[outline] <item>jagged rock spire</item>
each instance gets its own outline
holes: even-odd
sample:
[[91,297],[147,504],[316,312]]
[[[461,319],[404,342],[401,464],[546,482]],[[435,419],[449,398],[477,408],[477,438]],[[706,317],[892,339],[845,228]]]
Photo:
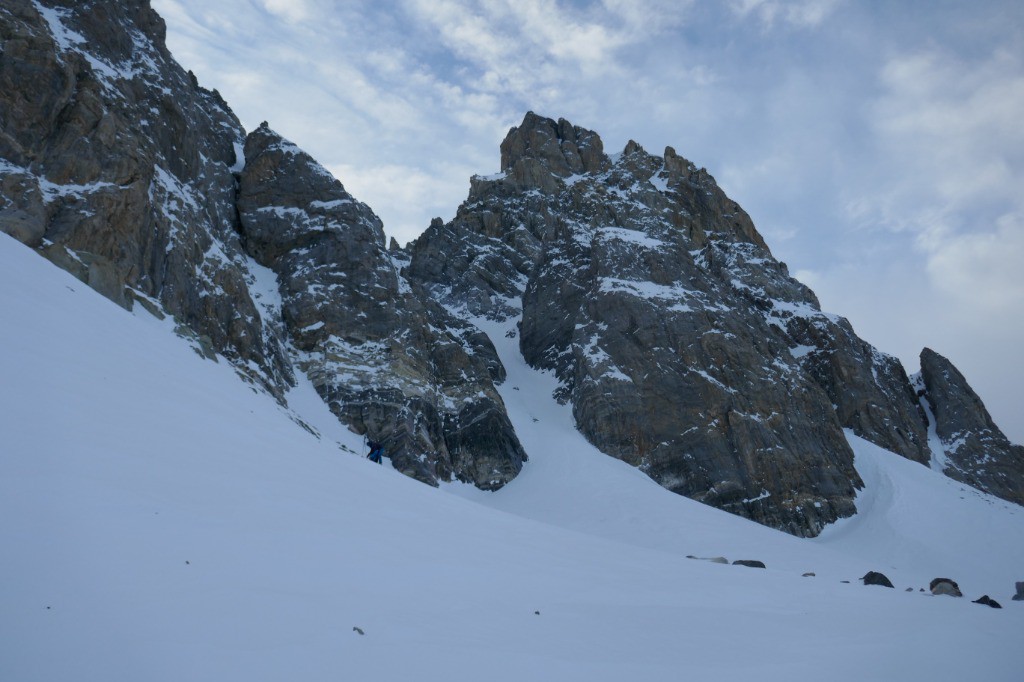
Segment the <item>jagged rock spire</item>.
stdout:
[[431,485],[455,477],[483,488],[499,488],[518,474],[525,456],[492,383],[504,375],[491,343],[431,301],[413,297],[391,258],[401,252],[394,241],[388,251],[381,222],[370,208],[356,199],[314,159],[265,125],[250,133],[245,144],[246,165],[239,177],[238,208],[244,245],[251,256],[276,273],[281,300],[280,320],[296,354],[295,361],[341,421],[383,443],[394,468]]
[[502,170],[513,174],[522,185],[554,187],[549,176],[564,177],[607,169],[611,164],[603,149],[603,142],[596,132],[573,125],[565,119],[556,120],[539,116],[531,111],[527,113],[520,125],[511,129],[500,146]]
[[935,429],[943,452],[935,454],[945,460],[945,472],[948,476],[1018,504],[1024,504],[1024,447],[1011,443],[996,425],[979,397],[970,386],[962,374],[947,358],[927,347],[921,351],[921,378],[924,388],[924,397],[935,419]]

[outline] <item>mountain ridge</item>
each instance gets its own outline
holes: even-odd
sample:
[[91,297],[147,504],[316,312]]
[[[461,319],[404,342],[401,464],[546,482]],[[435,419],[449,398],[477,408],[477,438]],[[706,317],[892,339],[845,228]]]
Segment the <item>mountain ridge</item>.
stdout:
[[[528,460],[496,388],[506,374],[493,346],[471,319],[522,319],[515,333],[527,363],[557,375],[559,401],[571,403],[578,428],[602,452],[631,463],[670,490],[798,535],[817,535],[825,525],[854,513],[855,490],[861,485],[842,428],[923,465],[932,459],[926,411],[900,362],[859,339],[844,319],[821,312],[816,296],[773,257],[748,215],[719,188],[713,177],[669,148],[659,158],[630,141],[620,155],[606,155],[597,132],[529,112],[500,145],[502,173],[471,179],[469,196],[449,223],[437,220],[404,249],[387,248],[380,220],[310,157],[265,126],[246,134],[219,94],[205,90],[171,58],[163,43],[163,23],[144,0],[86,4],[15,0],[0,11],[6,58],[0,77],[4,135],[0,140],[0,227],[122,306],[153,305],[172,316],[208,352],[222,353],[243,377],[283,401],[298,372],[307,374],[338,419],[357,432],[383,440],[395,468],[428,484],[457,479],[495,490],[513,480]],[[1024,456],[997,431],[948,407],[973,394],[965,380],[942,385],[935,372],[921,373],[944,453],[972,432],[987,449],[955,460],[965,481],[1024,503]],[[282,302],[279,320],[258,305],[254,275],[261,266],[274,272]],[[49,82],[37,107],[23,95]]]

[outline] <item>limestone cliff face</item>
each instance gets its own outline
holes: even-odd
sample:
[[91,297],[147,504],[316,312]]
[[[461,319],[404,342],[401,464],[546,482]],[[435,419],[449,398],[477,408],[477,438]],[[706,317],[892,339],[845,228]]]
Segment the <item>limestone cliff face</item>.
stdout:
[[935,431],[942,451],[943,472],[952,478],[1018,504],[1024,504],[1024,446],[1012,444],[995,424],[982,402],[963,376],[949,360],[926,347],[921,353],[920,394],[933,415]]

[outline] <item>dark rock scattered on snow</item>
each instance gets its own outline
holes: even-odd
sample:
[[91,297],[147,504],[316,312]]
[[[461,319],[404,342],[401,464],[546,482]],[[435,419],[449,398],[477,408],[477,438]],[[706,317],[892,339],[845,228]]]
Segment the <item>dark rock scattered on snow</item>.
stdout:
[[1002,607],[998,602],[992,599],[988,595],[984,595],[977,600],[975,600],[971,603],[986,605],[992,608],[996,608],[998,609]]
[[935,578],[930,583],[930,590],[933,595],[945,595],[959,597],[963,596],[957,583],[951,579],[945,578]]
[[877,585],[892,588],[894,587],[890,580],[882,573],[873,571],[869,571],[861,579],[864,585]]
[[715,557],[699,557],[691,555],[688,555],[687,558],[696,560],[707,561],[712,563],[723,564],[729,564],[728,560],[724,557],[719,556]]
[[1013,601],[1024,601],[1024,582],[1015,582],[1016,594],[1012,598]]
[[738,565],[756,568],[767,568],[763,562],[756,560],[736,560],[731,563],[734,565]]
[[802,577],[815,577],[816,574],[813,572],[807,572],[802,574]]

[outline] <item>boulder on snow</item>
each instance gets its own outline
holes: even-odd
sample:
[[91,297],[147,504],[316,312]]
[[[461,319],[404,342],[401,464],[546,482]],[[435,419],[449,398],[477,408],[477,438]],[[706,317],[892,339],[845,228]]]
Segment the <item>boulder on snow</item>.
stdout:
[[894,587],[890,580],[883,574],[875,571],[870,571],[861,578],[864,585],[877,585],[892,588]]
[[813,572],[807,572],[802,574],[802,577],[815,577],[816,574]]
[[930,590],[933,595],[947,595],[957,597],[963,596],[956,581],[946,578],[935,578],[930,583]]
[[1012,600],[1017,601],[1024,601],[1024,582],[1015,582],[1016,594],[1012,598]]
[[738,565],[756,568],[767,568],[763,562],[755,560],[736,560],[731,563],[734,565]]
[[986,605],[992,608],[1003,608],[999,603],[992,599],[988,595],[984,595],[977,600],[975,600],[971,603]]

